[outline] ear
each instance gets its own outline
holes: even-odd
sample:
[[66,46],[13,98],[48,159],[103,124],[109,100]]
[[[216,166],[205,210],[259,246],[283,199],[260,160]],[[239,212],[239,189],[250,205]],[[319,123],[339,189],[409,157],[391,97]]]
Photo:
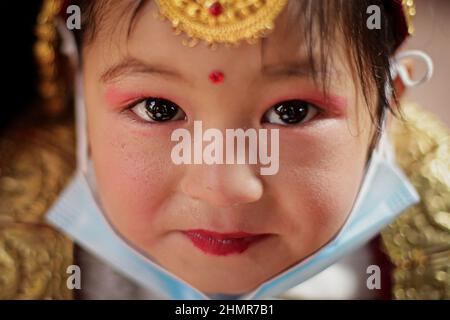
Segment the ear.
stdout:
[[[401,99],[406,91],[406,87],[402,81],[399,75],[398,75],[393,79],[394,89],[397,95],[398,99]],[[410,59],[404,59],[403,61],[402,59],[402,64],[406,69],[410,78],[412,78],[413,72],[413,61]]]

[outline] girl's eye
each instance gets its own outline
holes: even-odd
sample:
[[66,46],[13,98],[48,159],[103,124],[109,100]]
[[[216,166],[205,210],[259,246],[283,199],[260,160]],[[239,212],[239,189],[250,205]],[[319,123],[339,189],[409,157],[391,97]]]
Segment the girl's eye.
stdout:
[[159,98],[148,98],[143,100],[132,107],[131,110],[139,117],[145,121],[150,122],[164,122],[169,121],[184,120],[186,117],[186,115],[182,109],[174,103],[168,100],[163,99]]
[[272,107],[265,113],[264,117],[264,121],[274,124],[287,126],[288,125],[293,125],[303,123],[308,121],[312,119],[319,113],[319,109],[312,104],[305,101],[299,100],[291,100],[289,101],[281,102]]

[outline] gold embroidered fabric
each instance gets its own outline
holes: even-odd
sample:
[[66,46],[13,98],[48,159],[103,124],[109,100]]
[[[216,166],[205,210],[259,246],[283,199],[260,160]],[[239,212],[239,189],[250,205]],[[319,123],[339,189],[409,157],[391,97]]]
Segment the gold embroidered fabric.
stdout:
[[73,126],[70,121],[49,122],[34,116],[21,121],[0,134],[0,299],[72,299],[72,292],[67,288],[66,281],[69,276],[66,272],[68,266],[73,264],[73,243],[44,222],[43,218],[45,213],[54,201],[68,180],[75,166],[74,157],[74,141]]
[[391,132],[396,151],[397,161],[409,178],[419,193],[421,202],[405,211],[398,219],[382,232],[382,237],[386,251],[395,266],[392,278],[394,284],[393,295],[395,299],[450,299],[450,135],[448,130],[434,117],[413,104],[403,104],[403,110],[406,122],[395,120]]
[[64,61],[64,56],[59,54],[60,41],[57,29],[57,17],[61,10],[63,5],[64,0],[43,0],[41,10],[37,18],[37,22],[35,29],[36,41],[34,45],[34,53],[37,64],[40,80],[38,84],[39,93],[45,102],[42,106],[46,113],[50,116],[58,116],[64,111],[68,101],[66,81],[63,75],[67,65],[67,61]]

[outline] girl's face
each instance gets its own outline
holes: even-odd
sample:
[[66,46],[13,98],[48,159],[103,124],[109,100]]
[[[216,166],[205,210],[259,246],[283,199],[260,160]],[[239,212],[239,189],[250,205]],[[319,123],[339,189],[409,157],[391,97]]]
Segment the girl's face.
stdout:
[[[352,207],[362,179],[373,128],[368,111],[354,83],[352,72],[338,36],[332,51],[330,74],[329,99],[325,99],[320,84],[315,84],[310,73],[300,34],[293,31],[285,11],[277,20],[274,32],[262,43],[210,49],[202,44],[190,49],[182,44],[183,36],[175,36],[169,22],[155,19],[156,6],[151,2],[140,11],[130,36],[122,27],[107,35],[100,33],[84,50],[84,86],[88,117],[89,142],[101,204],[107,217],[118,232],[132,245],[150,256],[161,265],[203,292],[236,294],[246,292],[308,256],[330,241],[342,226]],[[240,128],[279,129],[279,172],[274,175],[260,175],[260,165],[218,165],[194,164],[175,165],[171,159],[171,150],[177,143],[171,141],[171,133],[178,128],[185,128],[193,132],[194,120],[202,120],[203,130],[214,128],[221,130]],[[194,235],[186,236],[187,230],[204,230],[224,234],[244,232],[260,236],[212,243],[228,252],[208,252],[195,245]],[[285,124],[273,110],[275,104],[289,100],[303,100],[308,102],[305,118],[297,124]],[[175,104],[176,116],[163,122],[154,122],[145,111],[145,101],[155,103],[154,97],[166,99]],[[214,85],[207,76],[215,69],[224,73],[224,82]],[[118,11],[109,16],[111,26],[118,22],[122,13]]]

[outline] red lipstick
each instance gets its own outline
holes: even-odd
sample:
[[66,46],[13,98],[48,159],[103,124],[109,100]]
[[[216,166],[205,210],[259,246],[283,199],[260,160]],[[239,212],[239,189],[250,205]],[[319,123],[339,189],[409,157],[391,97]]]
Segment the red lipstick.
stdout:
[[188,230],[183,232],[183,234],[188,237],[197,248],[208,254],[223,256],[225,255],[242,253],[252,245],[268,236],[267,234],[252,234],[244,232],[224,233],[220,233],[204,230]]

